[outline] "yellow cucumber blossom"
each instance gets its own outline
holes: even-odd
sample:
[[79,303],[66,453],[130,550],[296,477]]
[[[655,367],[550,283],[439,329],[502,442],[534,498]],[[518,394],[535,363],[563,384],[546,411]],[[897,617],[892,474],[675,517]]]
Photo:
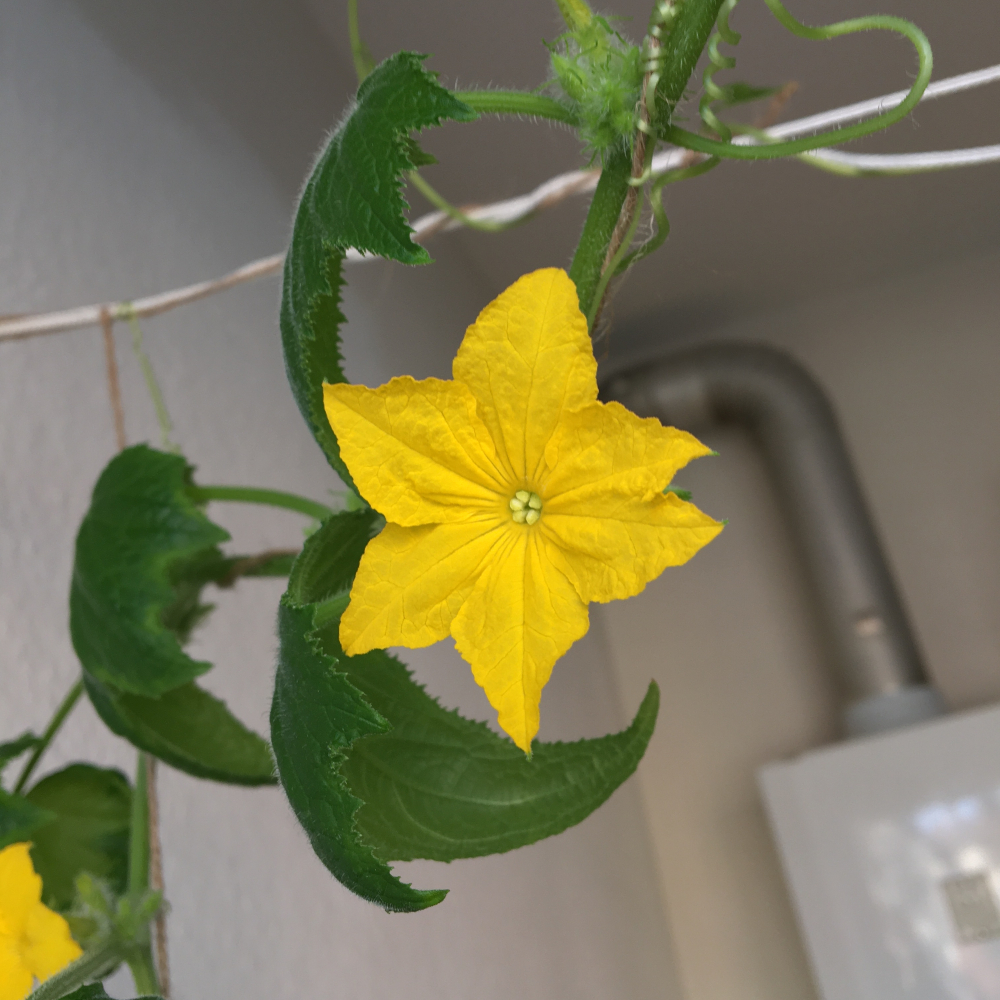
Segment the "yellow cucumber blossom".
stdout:
[[588,603],[632,597],[668,566],[683,564],[720,532],[722,525],[672,493],[662,492],[679,468],[710,451],[688,433],[636,416],[619,404],[597,402],[596,362],[575,287],[564,270],[544,269],[522,277],[485,308],[467,332],[453,364],[453,380],[396,378],[376,389],[350,384],[324,385],[325,409],[347,465],[364,498],[387,519],[385,528],[365,550],[340,627],[340,641],[349,656],[388,646],[423,647],[451,635],[498,714],[499,725],[526,754],[539,727],[540,694],[557,659],[589,629]]
[[17,843],[0,850],[0,1000],[22,1000],[31,992],[34,980],[43,981],[58,972],[83,953],[72,937],[66,920],[41,903],[42,880],[34,871],[27,843]]

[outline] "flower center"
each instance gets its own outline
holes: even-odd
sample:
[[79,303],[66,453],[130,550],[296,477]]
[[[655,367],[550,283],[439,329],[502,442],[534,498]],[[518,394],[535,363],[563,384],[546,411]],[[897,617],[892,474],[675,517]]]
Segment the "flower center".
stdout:
[[542,500],[536,493],[525,490],[519,490],[509,502],[509,506],[512,512],[512,518],[515,523],[533,525],[539,520],[542,507]]

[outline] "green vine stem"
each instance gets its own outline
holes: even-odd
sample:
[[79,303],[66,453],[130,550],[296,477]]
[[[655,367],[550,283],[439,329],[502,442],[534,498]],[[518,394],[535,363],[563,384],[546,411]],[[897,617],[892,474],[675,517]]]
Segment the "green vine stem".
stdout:
[[124,959],[124,948],[118,940],[112,939],[86,951],[82,956],[48,979],[44,980],[25,1000],[59,1000],[104,972]]
[[135,310],[130,302],[125,304],[124,314],[130,329],[133,351],[142,372],[147,389],[155,410],[160,431],[162,448],[167,451],[179,454],[179,448],[172,440],[173,425],[151,363],[144,347],[142,330]]
[[432,187],[416,170],[409,172],[409,180],[424,196],[433,205],[460,224],[472,229],[487,232],[497,232],[502,231],[527,220],[528,215],[511,222],[504,222],[480,220],[472,218],[460,209],[451,204]]
[[607,249],[630,189],[631,165],[631,153],[621,148],[610,156],[603,169],[585,221],[582,233],[569,270],[569,275],[576,285],[581,312],[590,317],[597,289],[600,282]]
[[[131,906],[138,908],[150,890],[151,828],[149,801],[149,785],[150,773],[149,758],[145,752],[138,751],[130,821],[127,894]],[[132,974],[137,994],[151,994],[160,991],[147,932],[142,936],[148,940],[138,940],[124,951],[123,956]]]
[[33,750],[22,771],[13,790],[15,794],[20,793],[24,788],[44,753],[76,704],[83,691],[83,683],[82,678],[75,682],[57,708],[39,742]]
[[130,818],[130,834],[129,839],[127,893],[137,899],[141,898],[149,888],[149,845],[148,774],[145,752],[139,751],[137,755],[137,763]]
[[537,117],[555,121],[572,126],[577,124],[577,119],[571,111],[556,100],[534,93],[510,90],[453,91],[454,96],[480,114],[492,114]]
[[357,0],[348,0],[348,16],[349,34],[352,56],[359,85],[375,66],[375,61],[370,50],[361,38],[359,25]]
[[210,486],[190,486],[187,493],[197,502],[220,501],[239,502],[271,506],[295,511],[317,520],[323,521],[334,513],[333,509],[325,505],[291,493],[276,490],[235,486],[214,485]]
[[[581,310],[589,317],[596,317],[601,309],[594,301],[605,267],[608,246],[617,225],[630,190],[629,182],[632,171],[632,150],[623,148],[605,163],[570,269],[570,277],[576,282]],[[669,33],[663,40],[659,54],[660,78],[655,89],[657,103],[663,107],[656,113],[668,118],[679,100],[712,31],[724,0],[685,0],[679,7]],[[608,284],[604,281],[601,294]]]
[[619,266],[626,255],[633,239],[637,228],[644,198],[643,190],[639,189],[637,196],[637,201],[632,212],[628,227],[617,249],[605,265],[594,292],[590,311],[587,315],[588,328],[593,331],[609,280],[617,273]]
[[931,47],[924,33],[912,23],[902,18],[887,16],[869,16],[847,20],[827,26],[813,27],[802,24],[789,13],[779,0],[764,0],[782,25],[797,36],[812,40],[826,40],[862,31],[875,30],[890,31],[903,36],[913,45],[918,57],[918,73],[907,95],[899,105],[866,121],[794,140],[760,145],[740,145],[714,140],[670,125],[662,131],[662,137],[678,145],[698,152],[725,158],[752,160],[779,158],[836,145],[872,134],[905,118],[920,100],[932,74],[933,62]]

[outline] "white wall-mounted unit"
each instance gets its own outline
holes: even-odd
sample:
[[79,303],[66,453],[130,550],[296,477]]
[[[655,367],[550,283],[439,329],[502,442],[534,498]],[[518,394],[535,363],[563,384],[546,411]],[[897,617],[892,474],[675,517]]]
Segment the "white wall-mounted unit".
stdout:
[[819,990],[824,1000],[998,1000],[1000,996],[1000,707],[993,706],[810,752],[795,760],[767,765],[758,774]]

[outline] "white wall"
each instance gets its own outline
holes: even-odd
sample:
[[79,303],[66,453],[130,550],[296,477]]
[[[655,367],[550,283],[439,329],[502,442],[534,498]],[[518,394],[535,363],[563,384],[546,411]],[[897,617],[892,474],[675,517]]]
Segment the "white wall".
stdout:
[[[651,821],[685,996],[694,1000],[803,1000],[815,996],[754,782],[756,767],[838,738],[840,702],[815,616],[809,587],[783,523],[782,509],[752,444],[736,431],[719,430],[704,436],[721,456],[696,462],[677,477],[707,512],[732,519],[720,538],[681,571],[669,571],[637,598],[600,608],[627,704],[654,676],[664,692],[659,724],[639,775]],[[913,275],[905,280],[814,301],[704,331],[699,339],[751,339],[784,347],[808,366],[830,392],[933,678],[955,710],[1000,699],[1000,255]],[[662,321],[630,331],[639,339],[676,328]]]
[[[445,904],[422,915],[390,916],[348,894],[317,862],[278,790],[244,790],[201,782],[161,768],[161,801],[172,964],[177,998],[233,996],[264,1000],[300,996],[501,998],[677,997],[666,924],[637,784],[628,784],[595,816],[568,834],[508,855],[450,865],[412,864],[402,874],[418,885],[453,889]],[[6,0],[0,7],[0,314],[151,293],[222,272],[284,245],[288,229],[286,198],[236,135],[206,107],[187,117],[138,77],[67,4],[52,0]],[[41,728],[78,670],[68,637],[66,603],[73,539],[97,475],[114,450],[99,331],[90,330],[0,346],[0,663],[0,735]],[[277,282],[267,282],[142,324],[185,453],[199,467],[200,480],[282,487],[320,498],[336,483],[302,424],[285,385],[276,327]],[[367,267],[348,296],[348,369],[358,378],[377,383],[394,371],[443,374],[464,327],[490,296],[456,253],[440,246],[441,268],[411,274],[386,264]],[[217,616],[198,638],[197,651],[219,664],[206,681],[249,723],[266,733],[275,641],[273,623],[280,582],[254,581],[220,597]],[[601,629],[597,626],[562,665],[546,696],[544,737],[569,738],[606,732],[626,718],[607,671]],[[131,770],[133,754],[82,704],[61,734],[43,770],[80,758]],[[244,552],[300,541],[301,518],[228,506],[212,508]],[[443,700],[484,716],[485,703],[455,652],[443,646],[409,657]],[[155,420],[127,345],[127,330],[118,329],[129,440],[156,439]]]

